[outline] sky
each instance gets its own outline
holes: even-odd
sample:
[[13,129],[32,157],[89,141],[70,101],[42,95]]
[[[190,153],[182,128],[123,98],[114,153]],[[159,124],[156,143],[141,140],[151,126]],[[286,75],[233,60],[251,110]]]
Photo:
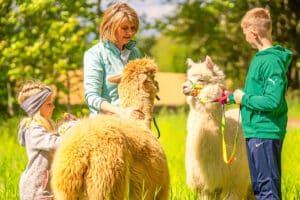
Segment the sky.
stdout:
[[[122,1],[128,3],[131,7],[135,9],[140,16],[144,14],[146,14],[149,19],[153,19],[152,20],[161,18],[162,17],[171,13],[173,12],[175,8],[175,4],[173,3],[167,3],[161,4],[162,0],[143,0],[145,1],[137,0],[124,0]],[[105,10],[107,7],[107,5],[112,1],[102,1],[102,6]]]
[[[176,3],[161,3],[165,0],[120,0],[120,1],[128,3],[133,9],[135,9],[139,16],[146,15],[147,17],[147,21],[152,23],[154,20],[163,18],[164,16],[172,14],[174,11],[176,7]],[[154,35],[158,36],[160,34],[154,29],[148,29],[150,30],[145,30],[141,32],[138,32],[142,35]],[[116,2],[116,0],[106,1],[108,0],[104,0],[100,3],[102,4],[101,6],[105,12],[108,5],[112,2]],[[177,0],[177,2],[181,2],[183,0]]]

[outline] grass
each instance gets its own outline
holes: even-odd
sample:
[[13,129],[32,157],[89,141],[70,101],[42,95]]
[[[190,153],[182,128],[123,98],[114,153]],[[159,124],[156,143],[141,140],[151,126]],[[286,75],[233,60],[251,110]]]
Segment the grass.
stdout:
[[289,130],[288,131],[284,143],[282,155],[282,178],[283,176],[282,183],[283,199],[289,200],[293,200],[300,199],[300,147],[299,149],[300,141],[300,128]]
[[[170,200],[191,200],[196,199],[196,195],[187,186],[185,180],[184,153],[185,153],[186,121],[187,117],[183,109],[176,111],[170,111],[162,110],[159,115],[156,116],[156,120],[160,129],[161,135],[160,140],[166,153],[171,177],[171,183]],[[0,119],[0,139],[1,143],[0,148],[0,200],[11,200],[18,199],[18,188],[19,178],[26,165],[27,160],[26,156],[25,149],[18,144],[17,139],[17,134],[18,118],[12,118],[8,119]],[[300,199],[300,127],[298,128],[288,129],[283,149],[282,161],[283,169],[282,185],[283,199],[286,200]],[[73,113],[80,115],[81,106]],[[54,113],[56,117],[62,111],[58,108],[58,113]],[[299,109],[299,105],[295,105],[295,108]],[[291,108],[291,112],[298,113],[294,112]]]
[[18,184],[20,175],[24,168],[25,164],[27,160],[25,152],[25,149],[20,146],[17,142],[17,128],[18,120],[15,118],[7,120],[1,120],[1,128],[0,139],[1,143],[0,148],[0,200],[10,200],[18,199]]

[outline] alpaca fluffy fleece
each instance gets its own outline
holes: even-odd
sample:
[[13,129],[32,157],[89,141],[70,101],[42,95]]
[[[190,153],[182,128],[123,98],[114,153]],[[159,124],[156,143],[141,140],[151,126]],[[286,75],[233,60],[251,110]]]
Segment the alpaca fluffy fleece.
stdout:
[[114,199],[118,200],[125,199],[168,199],[169,177],[165,154],[159,142],[150,130],[145,127],[143,123],[134,120],[122,119],[112,116],[100,115],[94,118],[82,120],[67,132],[56,153],[52,167],[52,186],[56,199],[73,199],[82,198],[84,195],[93,200],[102,199]]
[[140,110],[144,113],[145,117],[144,121],[147,127],[151,128],[151,123],[153,115],[153,111],[154,101],[156,95],[159,89],[157,81],[154,78],[157,71],[157,66],[153,60],[149,58],[145,58],[141,59],[134,60],[129,62],[124,69],[121,77],[121,81],[118,87],[118,91],[120,98],[120,106],[125,108],[128,107],[132,107],[136,108]]
[[[87,198],[91,200],[105,199],[114,200],[121,200],[125,199],[136,200],[142,199],[149,200],[157,199],[162,200],[168,199],[169,187],[169,173],[165,154],[159,142],[150,129],[143,121],[124,119],[118,117],[105,115],[100,115],[94,118],[84,119],[68,130],[63,138],[59,147],[55,154],[52,166],[52,187],[56,199],[61,200],[80,199]],[[144,94],[136,100],[141,100],[147,98],[152,98],[158,90],[157,83],[154,79],[154,74],[156,71],[156,66],[152,60],[148,59],[130,61],[132,67],[125,66],[124,73],[132,68],[132,72],[127,75],[134,73],[139,79],[130,78],[126,79],[127,76],[123,76],[120,85],[128,82],[127,93],[120,93],[120,100],[123,99],[123,105],[127,105],[124,100],[131,101],[139,95]],[[154,98],[151,100],[143,100],[144,103],[153,104],[149,106],[153,108]],[[148,63],[152,63],[153,67],[143,67]],[[140,108],[145,108],[150,105],[142,105],[139,103]],[[138,93],[135,93],[137,84],[139,84]],[[148,93],[140,91],[142,89],[148,89]],[[127,80],[136,80],[140,83],[135,83]],[[141,87],[141,83],[149,85]],[[124,94],[131,94],[135,96],[127,96]],[[146,75],[152,76],[149,78],[144,76]]]
[[[187,75],[188,81],[183,84],[183,93],[187,96],[187,100],[190,110],[187,122],[186,155],[185,155],[187,184],[198,193],[199,199],[216,199],[214,200],[224,199],[237,200],[254,198],[251,189],[245,144],[243,137],[242,128],[238,120],[239,113],[238,109],[233,109],[226,112],[225,141],[226,141],[228,157],[230,156],[234,145],[236,129],[238,125],[239,135],[236,153],[234,160],[231,164],[226,164],[223,160],[221,127],[222,113],[222,108],[220,103],[210,103],[208,102],[222,96],[222,90],[225,86],[225,76],[218,66],[214,65],[210,57],[207,57],[205,62],[194,63],[191,59],[188,59],[188,68]],[[199,89],[197,96],[192,96],[193,88],[192,83],[202,85],[202,89]]]

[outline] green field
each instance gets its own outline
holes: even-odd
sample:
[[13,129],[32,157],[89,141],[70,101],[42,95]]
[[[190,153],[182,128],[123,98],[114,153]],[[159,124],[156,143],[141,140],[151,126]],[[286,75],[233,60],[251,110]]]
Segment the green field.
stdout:
[[[161,132],[161,136],[160,140],[166,153],[171,176],[171,184],[170,199],[175,200],[196,199],[195,194],[187,188],[185,181],[184,154],[185,148],[185,142],[186,130],[185,126],[186,122],[186,115],[183,111],[173,112],[162,111],[156,117],[157,122]],[[0,148],[0,200],[11,200],[18,199],[18,184],[20,175],[24,169],[27,161],[24,148],[19,145],[17,141],[17,134],[18,118],[11,118],[9,119],[0,119],[0,139],[1,143]],[[284,143],[282,163],[283,163],[283,181],[282,185],[283,199],[287,200],[300,199],[300,125],[299,128],[288,129],[285,142]]]

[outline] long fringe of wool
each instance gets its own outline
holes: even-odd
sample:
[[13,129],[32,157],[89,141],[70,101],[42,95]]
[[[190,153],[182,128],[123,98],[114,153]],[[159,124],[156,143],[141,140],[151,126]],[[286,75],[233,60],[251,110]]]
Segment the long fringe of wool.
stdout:
[[[212,199],[216,200],[223,199],[237,200],[246,199],[254,199],[251,187],[246,151],[241,125],[238,120],[239,111],[236,109],[228,110],[225,114],[226,118],[225,129],[225,139],[228,152],[232,151],[235,140],[235,134],[238,125],[239,134],[237,150],[234,160],[231,164],[226,164],[223,160],[222,153],[222,136],[221,132],[222,116],[222,108],[220,103],[213,103],[210,101],[220,97],[225,86],[225,76],[218,66],[213,63],[210,57],[206,57],[206,61],[196,63],[188,58],[188,66],[187,75],[188,81],[183,84],[183,92],[187,97],[187,102],[190,108],[187,124],[186,153],[185,156],[187,185],[198,193],[199,199]],[[194,88],[192,84],[197,84],[200,86],[196,96],[192,96]]]
[[[125,67],[119,87],[120,94],[121,106],[135,107],[137,106],[144,112],[147,120],[143,121],[124,119],[114,116],[100,115],[94,118],[83,119],[77,124],[68,130],[65,134],[58,149],[55,154],[52,166],[52,180],[51,184],[56,199],[60,200],[81,199],[86,198],[96,200],[105,199],[116,200],[127,199],[138,200],[142,199],[149,200],[167,200],[168,198],[170,181],[167,160],[161,145],[156,137],[149,127],[149,115],[152,115],[153,110],[154,98],[158,90],[158,85],[154,78],[157,67],[153,60],[146,58],[132,61]],[[136,93],[136,85],[139,84],[140,91]],[[126,96],[129,94],[134,94],[134,96]],[[125,104],[126,98],[129,103]],[[143,102],[148,105],[142,105]],[[136,81],[134,85],[132,81]]]

